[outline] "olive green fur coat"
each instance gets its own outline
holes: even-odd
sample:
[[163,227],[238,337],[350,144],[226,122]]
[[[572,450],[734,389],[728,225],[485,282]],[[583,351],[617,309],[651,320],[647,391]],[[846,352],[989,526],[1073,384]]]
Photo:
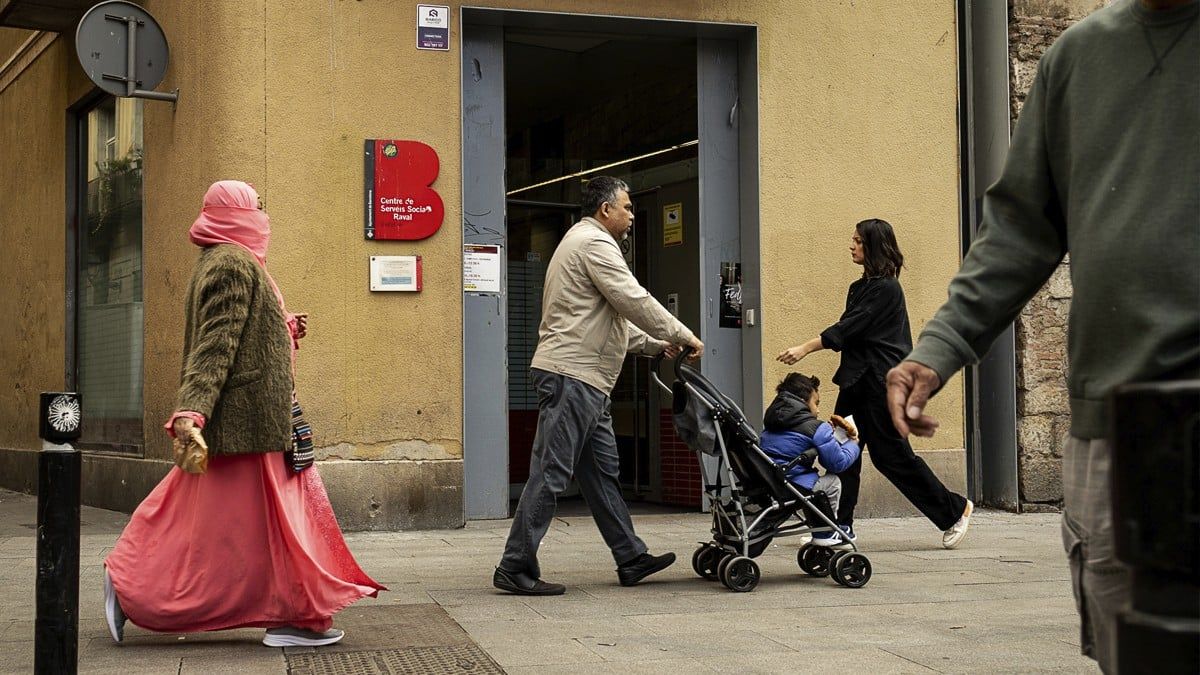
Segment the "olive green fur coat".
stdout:
[[265,271],[248,251],[231,243],[205,247],[197,263],[187,296],[182,377],[175,410],[200,412],[208,419],[202,432],[213,455],[260,453],[290,450],[292,436],[291,413],[294,386],[291,365],[291,339],[284,316]]

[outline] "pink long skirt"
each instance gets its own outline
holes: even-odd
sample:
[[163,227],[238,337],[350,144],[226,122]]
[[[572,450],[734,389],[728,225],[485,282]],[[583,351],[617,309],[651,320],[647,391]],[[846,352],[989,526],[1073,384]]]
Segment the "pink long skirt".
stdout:
[[204,475],[190,475],[174,467],[137,509],[105,563],[124,613],[134,624],[153,631],[184,632],[290,625],[318,632],[331,628],[332,615],[358,599],[387,590],[364,573],[347,548],[316,466],[295,475],[286,468],[280,453],[212,457]]

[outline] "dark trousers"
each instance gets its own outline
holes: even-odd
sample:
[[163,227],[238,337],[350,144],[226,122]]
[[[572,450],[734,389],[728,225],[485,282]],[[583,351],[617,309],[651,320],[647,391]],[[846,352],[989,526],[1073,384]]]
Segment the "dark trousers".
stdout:
[[609,396],[577,379],[533,368],[532,375],[539,402],[539,416],[530,465],[530,474],[520,497],[500,566],[511,571],[527,571],[535,577],[542,576],[536,553],[554,518],[558,496],[565,491],[574,475],[600,532],[618,566],[631,561],[647,551],[645,543],[637,536],[619,484],[619,456],[611,417]]
[[[924,460],[915,454],[909,442],[896,431],[886,407],[886,391],[883,379],[868,371],[853,385],[841,389],[835,407],[835,413],[842,416],[853,415],[860,434],[860,441],[865,451],[869,451],[873,464],[906,498],[940,530],[949,529],[962,515],[967,502],[964,497],[947,489],[928,466]],[[862,462],[861,456],[852,466],[839,475],[842,481],[842,491],[837,520],[842,525],[852,524],[859,493]]]

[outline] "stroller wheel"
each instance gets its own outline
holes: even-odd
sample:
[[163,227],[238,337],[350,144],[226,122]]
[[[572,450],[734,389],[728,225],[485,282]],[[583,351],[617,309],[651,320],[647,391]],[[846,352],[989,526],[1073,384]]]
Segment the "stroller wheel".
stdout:
[[799,549],[797,556],[797,561],[801,569],[810,576],[819,577],[829,576],[832,570],[832,561],[834,552],[831,548],[823,546],[814,546],[810,544],[806,544]]
[[736,554],[722,550],[716,569],[717,574],[715,578],[725,584],[725,574],[729,564],[736,558],[740,556]]
[[726,587],[736,592],[748,592],[753,590],[758,584],[761,576],[758,564],[750,558],[742,556],[736,556],[725,562],[722,566],[723,570],[721,580]]
[[697,575],[707,580],[717,580],[717,566],[719,562],[722,551],[710,544],[702,544],[694,553],[692,559],[692,566]]
[[873,573],[869,559],[864,555],[857,553],[849,553],[838,557],[833,566],[832,576],[836,582],[849,588],[860,588],[866,585]]

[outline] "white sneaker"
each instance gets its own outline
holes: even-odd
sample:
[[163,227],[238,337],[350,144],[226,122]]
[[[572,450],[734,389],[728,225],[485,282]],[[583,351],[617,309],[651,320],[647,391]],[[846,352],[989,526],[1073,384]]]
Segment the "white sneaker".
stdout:
[[944,531],[943,536],[943,547],[947,549],[952,549],[958,546],[968,530],[973,509],[973,503],[967,499],[965,510],[959,520],[950,528]]
[[104,604],[106,621],[112,637],[118,643],[122,642],[124,625],[127,619],[121,607],[107,569],[105,567],[104,582]]
[[832,548],[837,547],[844,543],[842,537],[836,532],[831,531],[829,532],[821,532],[813,533],[811,537],[811,545],[819,547],[825,547]]
[[267,629],[262,643],[269,647],[298,647],[303,646],[314,647],[330,645],[340,641],[344,636],[344,631],[336,629],[331,629],[322,633],[300,629],[290,626]]

